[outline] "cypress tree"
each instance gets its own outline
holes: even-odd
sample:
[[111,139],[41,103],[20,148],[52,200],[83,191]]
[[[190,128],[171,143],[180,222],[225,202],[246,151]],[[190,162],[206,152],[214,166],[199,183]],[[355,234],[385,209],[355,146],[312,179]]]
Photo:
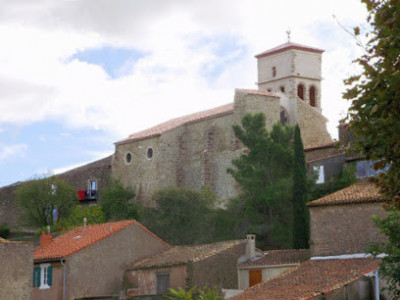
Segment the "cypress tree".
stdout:
[[307,205],[306,206],[308,193],[307,188],[307,176],[305,158],[304,150],[302,140],[301,141],[300,128],[296,124],[294,136],[294,154],[293,177],[293,196],[292,200],[293,206],[293,238],[292,245],[294,249],[304,249],[309,247],[309,213]]

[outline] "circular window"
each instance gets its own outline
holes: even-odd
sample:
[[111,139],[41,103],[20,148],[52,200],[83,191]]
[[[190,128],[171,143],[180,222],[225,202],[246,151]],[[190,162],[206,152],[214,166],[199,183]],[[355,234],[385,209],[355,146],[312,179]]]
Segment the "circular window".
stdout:
[[132,160],[132,155],[129,151],[127,154],[126,152],[125,158],[125,162],[126,164],[130,164]]
[[153,157],[153,149],[152,148],[148,148],[147,153],[147,158],[150,159]]

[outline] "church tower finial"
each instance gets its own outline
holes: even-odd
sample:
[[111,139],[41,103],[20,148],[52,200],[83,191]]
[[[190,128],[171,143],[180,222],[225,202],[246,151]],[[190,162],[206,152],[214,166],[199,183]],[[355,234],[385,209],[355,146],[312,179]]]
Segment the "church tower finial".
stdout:
[[289,28],[286,32],[288,41],[290,44],[291,40],[291,32]]

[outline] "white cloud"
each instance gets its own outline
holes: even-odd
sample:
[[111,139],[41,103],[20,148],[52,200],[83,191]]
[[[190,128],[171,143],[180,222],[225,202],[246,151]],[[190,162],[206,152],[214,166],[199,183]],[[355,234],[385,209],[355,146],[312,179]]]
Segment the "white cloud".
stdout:
[[0,150],[0,163],[4,162],[8,160],[12,160],[16,158],[24,157],[28,148],[29,147],[25,144],[17,144],[13,145],[2,145],[1,149]]
[[[328,119],[337,120],[339,112],[345,109],[345,105],[339,103],[343,86],[341,82],[355,53],[348,48],[355,47],[343,37],[347,35],[333,19],[333,13],[348,27],[364,20],[365,12],[357,0],[325,1],[315,0],[274,2],[261,0],[245,1],[178,1],[168,0],[132,1],[128,0],[66,1],[37,0],[34,5],[31,1],[0,1],[0,36],[2,40],[0,51],[0,112],[0,122],[24,124],[46,119],[56,119],[72,127],[87,127],[100,128],[111,132],[119,138],[177,116],[231,102],[235,86],[255,88],[256,74],[256,62],[252,55],[286,41],[285,31],[290,27],[293,41],[322,48],[329,47],[324,55],[324,112],[329,112]],[[111,80],[101,67],[75,60],[71,61],[66,60],[79,50],[98,47],[103,45],[132,47],[149,54],[136,62],[128,76]],[[246,56],[230,62],[212,84],[201,74],[205,66],[214,63],[217,58],[209,44],[193,47],[194,41],[214,37],[231,36],[246,48]]]

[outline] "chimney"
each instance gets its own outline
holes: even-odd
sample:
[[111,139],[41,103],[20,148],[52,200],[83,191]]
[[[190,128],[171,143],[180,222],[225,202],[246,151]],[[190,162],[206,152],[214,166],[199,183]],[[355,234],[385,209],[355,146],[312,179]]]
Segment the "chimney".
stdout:
[[256,235],[252,234],[247,234],[247,238],[246,253],[246,258],[249,260],[253,259],[255,256],[256,255],[255,250],[255,241]]
[[47,236],[43,230],[42,233],[40,241],[40,246],[43,247],[49,245],[52,241],[52,237],[50,231],[48,231]]

